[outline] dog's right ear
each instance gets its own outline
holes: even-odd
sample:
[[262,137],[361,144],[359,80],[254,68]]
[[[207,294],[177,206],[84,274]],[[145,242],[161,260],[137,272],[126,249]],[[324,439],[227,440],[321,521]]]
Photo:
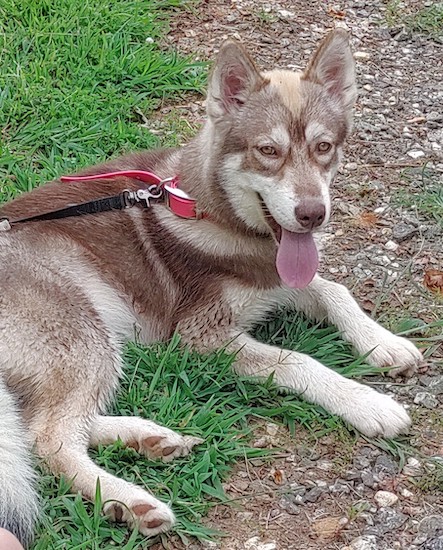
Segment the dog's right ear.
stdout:
[[207,112],[210,117],[217,118],[234,111],[244,104],[252,91],[260,89],[264,81],[251,58],[240,44],[233,40],[228,40],[222,44],[210,77],[208,90],[207,105]]

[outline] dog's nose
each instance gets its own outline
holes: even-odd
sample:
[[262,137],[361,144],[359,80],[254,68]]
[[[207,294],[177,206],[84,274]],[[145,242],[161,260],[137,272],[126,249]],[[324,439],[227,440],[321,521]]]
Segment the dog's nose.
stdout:
[[325,219],[326,211],[324,204],[320,202],[312,200],[303,200],[299,205],[295,207],[295,215],[296,219],[300,225],[304,228],[311,230],[321,225]]

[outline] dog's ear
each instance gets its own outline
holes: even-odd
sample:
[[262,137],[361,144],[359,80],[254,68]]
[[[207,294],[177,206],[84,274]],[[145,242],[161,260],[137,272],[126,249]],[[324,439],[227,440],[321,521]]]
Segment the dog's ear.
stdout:
[[304,79],[318,83],[325,87],[331,95],[338,99],[346,110],[350,110],[353,106],[356,98],[357,92],[355,73],[355,65],[352,53],[349,45],[348,34],[344,29],[337,28],[328,35],[314,54],[303,76]]
[[235,111],[245,103],[252,91],[260,89],[264,81],[263,77],[259,73],[254,63],[241,44],[233,40],[227,40],[222,44],[210,77],[208,90],[207,105],[207,109],[209,116],[216,118],[222,116],[227,113]]

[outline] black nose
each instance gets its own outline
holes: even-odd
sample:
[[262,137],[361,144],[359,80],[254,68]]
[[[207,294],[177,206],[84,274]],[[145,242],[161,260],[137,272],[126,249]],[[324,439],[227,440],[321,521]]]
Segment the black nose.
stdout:
[[295,207],[295,216],[297,221],[303,228],[311,230],[321,225],[325,219],[326,211],[324,204],[320,202],[313,200],[302,200],[299,205]]

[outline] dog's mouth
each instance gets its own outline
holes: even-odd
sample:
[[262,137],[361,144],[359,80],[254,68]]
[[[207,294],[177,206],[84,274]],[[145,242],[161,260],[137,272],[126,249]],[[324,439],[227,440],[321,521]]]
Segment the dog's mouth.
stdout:
[[283,283],[292,288],[305,288],[313,279],[318,269],[319,260],[318,253],[313,236],[311,232],[300,233],[287,230],[279,224],[272,215],[261,197],[260,198],[265,218],[278,244],[278,248],[276,258],[276,269]]

